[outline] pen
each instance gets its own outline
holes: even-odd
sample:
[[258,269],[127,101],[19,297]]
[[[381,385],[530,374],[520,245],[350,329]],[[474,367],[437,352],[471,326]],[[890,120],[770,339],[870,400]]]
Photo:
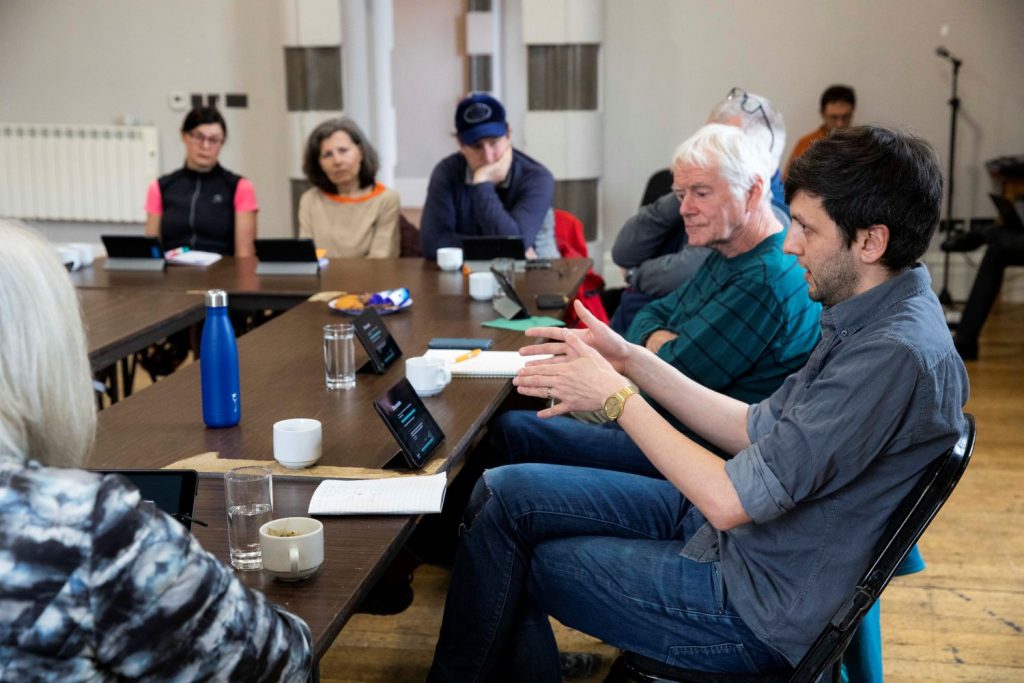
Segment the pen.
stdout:
[[475,357],[481,353],[481,349],[478,348],[459,356],[454,360],[454,363],[457,363],[468,360]]

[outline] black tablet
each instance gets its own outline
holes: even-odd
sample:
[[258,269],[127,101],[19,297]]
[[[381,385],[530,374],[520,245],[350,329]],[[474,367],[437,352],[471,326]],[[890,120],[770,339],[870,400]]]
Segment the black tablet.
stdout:
[[317,259],[315,246],[313,240],[308,238],[298,239],[286,239],[269,238],[254,240],[256,255],[261,262],[282,262],[286,263],[309,262],[316,263]]
[[381,374],[402,355],[401,350],[387,328],[380,315],[371,307],[366,307],[362,313],[353,320],[354,330],[357,337],[368,355],[370,364],[374,372]]
[[128,235],[101,235],[101,239],[106,250],[108,258],[115,259],[163,259],[164,254],[158,237],[150,236]]
[[510,258],[518,260],[525,260],[525,246],[521,236],[500,236],[462,236],[462,244],[464,261],[487,261],[497,258]]
[[444,434],[407,379],[403,378],[382,395],[374,400],[374,407],[398,443],[409,467],[418,469],[424,465],[436,449],[444,440]]
[[497,298],[492,300],[492,304],[498,313],[507,319],[521,319],[529,317],[529,313],[516,291],[513,285],[504,274],[495,268],[490,269],[506,296],[505,298]]
[[138,488],[143,499],[170,515],[190,529],[193,518],[194,504],[198,483],[198,473],[194,470],[157,470],[123,469],[121,470],[95,470],[102,474],[118,474],[123,476]]

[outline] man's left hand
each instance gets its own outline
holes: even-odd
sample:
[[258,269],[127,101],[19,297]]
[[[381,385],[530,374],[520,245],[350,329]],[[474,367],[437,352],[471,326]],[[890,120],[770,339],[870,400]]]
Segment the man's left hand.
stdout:
[[565,336],[564,342],[576,358],[570,362],[530,364],[519,371],[513,382],[522,395],[559,400],[557,404],[538,412],[538,417],[545,418],[577,411],[594,411],[602,408],[606,398],[627,385],[629,381],[621,375],[593,348],[588,345],[575,333]]

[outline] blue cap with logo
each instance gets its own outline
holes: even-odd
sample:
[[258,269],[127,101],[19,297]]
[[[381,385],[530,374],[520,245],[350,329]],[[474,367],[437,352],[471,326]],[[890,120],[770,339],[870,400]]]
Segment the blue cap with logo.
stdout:
[[470,145],[484,137],[500,137],[505,135],[508,131],[504,108],[498,100],[485,93],[472,93],[461,101],[456,108],[455,121],[458,138],[462,144]]

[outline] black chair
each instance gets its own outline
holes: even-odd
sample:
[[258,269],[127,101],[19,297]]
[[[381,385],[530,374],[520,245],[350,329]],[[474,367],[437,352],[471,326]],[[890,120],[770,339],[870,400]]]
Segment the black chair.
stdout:
[[672,191],[673,176],[671,169],[663,169],[654,173],[648,180],[640,205],[642,207],[653,202],[662,196]]
[[624,653],[615,661],[605,683],[643,682],[686,683],[812,683],[831,667],[831,681],[838,681],[841,657],[865,613],[871,608],[891,579],[897,567],[921,536],[959,481],[973,453],[976,429],[973,415],[965,414],[965,429],[957,443],[928,466],[921,478],[893,515],[883,539],[876,548],[871,566],[828,623],[823,631],[793,671],[769,675],[703,672],[672,667],[634,653]]

